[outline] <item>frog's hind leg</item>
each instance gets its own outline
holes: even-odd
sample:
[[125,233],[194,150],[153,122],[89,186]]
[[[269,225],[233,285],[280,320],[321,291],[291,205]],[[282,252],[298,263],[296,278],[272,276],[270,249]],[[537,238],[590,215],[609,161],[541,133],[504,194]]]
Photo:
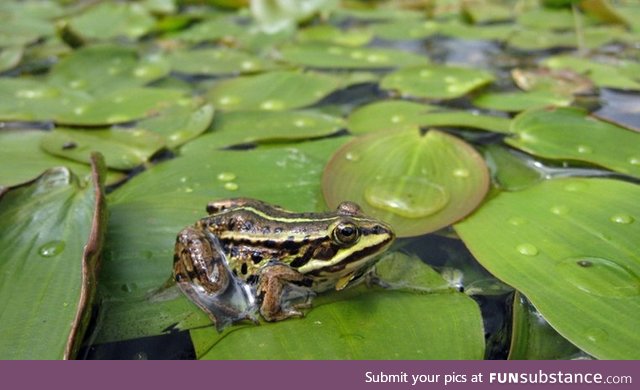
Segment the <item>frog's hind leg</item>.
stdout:
[[249,287],[234,276],[228,267],[224,252],[220,248],[217,238],[207,231],[193,227],[187,227],[180,232],[176,240],[174,262],[174,277],[178,286],[193,302],[207,313],[220,331],[229,324],[246,319],[256,322],[254,314],[256,310],[254,295]]

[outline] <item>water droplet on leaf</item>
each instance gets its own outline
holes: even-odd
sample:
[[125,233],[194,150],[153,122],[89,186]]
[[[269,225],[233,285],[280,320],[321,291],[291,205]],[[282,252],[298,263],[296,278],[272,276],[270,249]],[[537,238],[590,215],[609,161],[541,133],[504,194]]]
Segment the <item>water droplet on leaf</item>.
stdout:
[[516,249],[520,254],[527,256],[536,256],[539,252],[537,248],[533,245],[528,243],[522,243],[517,246]]
[[222,172],[218,174],[217,179],[220,181],[226,182],[234,180],[237,177],[236,174],[235,174],[231,172]]
[[65,245],[65,241],[55,240],[46,243],[41,246],[38,251],[41,256],[46,257],[53,257],[58,255],[64,251]]
[[627,214],[616,214],[610,218],[612,222],[618,223],[621,224],[629,224],[633,222],[634,222],[634,218],[631,216]]
[[224,184],[224,188],[230,191],[234,191],[238,189],[239,187],[237,183],[233,182],[228,182]]
[[443,209],[448,202],[450,198],[449,194],[445,188],[422,177],[406,176],[402,176],[398,178],[381,179],[375,182],[365,189],[364,197],[368,203],[377,208],[389,211],[401,216],[408,218],[422,218],[433,214]]

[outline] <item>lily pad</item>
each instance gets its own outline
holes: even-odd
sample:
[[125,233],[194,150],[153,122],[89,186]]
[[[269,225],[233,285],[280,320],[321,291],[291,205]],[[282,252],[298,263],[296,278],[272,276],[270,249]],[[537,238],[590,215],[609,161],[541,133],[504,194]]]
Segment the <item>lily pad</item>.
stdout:
[[154,19],[143,5],[138,3],[122,3],[104,2],[99,3],[88,10],[70,20],[70,26],[79,35],[87,39],[105,40],[120,37],[126,37],[132,39],[138,38],[149,32],[155,23]]
[[438,107],[400,100],[395,101],[391,100],[371,103],[355,110],[349,117],[349,130],[355,134],[382,130],[401,129],[420,127],[440,126],[449,127],[461,127],[471,129],[479,129],[503,133],[509,132],[510,119],[458,110],[452,110],[444,111]]
[[439,24],[438,32],[443,35],[455,38],[471,40],[488,40],[505,41],[512,35],[515,29],[513,25],[509,24],[500,24],[481,26],[470,25],[456,21]]
[[494,181],[497,186],[508,191],[514,191],[523,189],[538,183],[545,178],[545,174],[538,166],[536,161],[523,155],[519,155],[514,151],[508,149],[500,145],[492,144],[486,146],[484,150],[485,159],[493,175]]
[[214,117],[214,110],[213,106],[209,104],[199,105],[199,101],[194,99],[190,104],[173,104],[166,108],[161,110],[157,115],[141,120],[135,126],[140,129],[150,130],[163,136],[167,146],[170,148],[174,148],[183,144],[197,137],[208,129],[212,122]]
[[[195,329],[190,332],[199,359],[438,359],[479,359],[483,358],[484,342],[478,308],[474,301],[462,294],[443,287],[448,284],[430,268],[418,259],[394,255],[390,260],[394,266],[385,268],[394,271],[401,270],[414,272],[411,276],[422,291],[440,291],[432,294],[418,293],[416,289],[393,290],[368,289],[363,286],[326,294],[316,298],[314,306],[304,318],[238,328],[220,336],[211,328]],[[456,318],[458,326],[448,326],[448,318]],[[258,345],[249,351],[239,345]],[[392,332],[399,326],[407,332]],[[308,337],[310,328],[317,337]],[[393,351],[388,350],[387,345],[393,345]],[[386,282],[384,273],[380,278]],[[433,317],[434,312],[442,314]]]
[[207,41],[228,40],[232,40],[246,31],[246,28],[234,22],[231,18],[219,17],[214,18],[208,19],[195,24],[189,28],[170,35],[171,38],[190,43],[198,43]]
[[224,81],[218,84],[209,92],[208,97],[215,107],[224,110],[283,110],[307,106],[314,103],[340,87],[339,79],[323,74],[308,72],[304,73],[292,71],[276,71],[254,76],[246,76]]
[[199,138],[195,143],[208,145],[211,149],[242,144],[273,142],[291,140],[309,139],[334,133],[344,127],[344,121],[340,118],[314,111],[308,110],[304,111],[241,111],[224,113],[216,119],[211,133]]
[[[40,147],[41,139],[48,133],[38,130],[23,129],[19,130],[6,130],[0,131],[0,154],[3,158],[3,162],[0,166],[0,193],[4,187],[9,187],[25,183],[34,179],[46,170],[56,167],[66,167],[82,177],[90,172],[89,166],[52,155],[45,152]],[[110,170],[106,175],[106,184],[111,184],[123,179],[124,175]]]
[[573,13],[567,9],[561,9],[543,8],[532,9],[521,13],[517,16],[517,21],[519,25],[534,29],[545,30],[570,30],[575,28],[575,21]]
[[578,356],[580,350],[556,332],[540,314],[535,309],[525,297],[516,291],[513,306],[513,320],[509,358],[511,360],[547,360],[570,359]]
[[473,90],[488,84],[494,80],[493,75],[487,71],[460,67],[441,65],[428,65],[430,66],[415,67],[402,69],[389,74],[383,78],[380,84],[381,88],[391,90],[395,90],[404,96],[408,96],[433,99],[450,99],[463,96]]
[[61,112],[54,118],[57,123],[81,126],[95,126],[128,122],[138,119],[148,117],[177,101],[183,100],[188,102],[184,91],[171,89],[149,88],[131,88],[114,91],[110,94],[94,99],[87,104],[74,107],[71,111]]
[[640,134],[636,132],[591,117],[583,110],[575,108],[559,108],[555,109],[539,109],[527,111],[516,117],[512,123],[512,131],[515,135],[506,139],[508,144],[533,154],[547,158],[577,160],[599,165],[618,172],[640,177]]
[[424,135],[416,129],[391,132],[379,132],[355,139],[337,152],[326,167],[323,176],[323,192],[328,205],[332,208],[345,199],[358,202],[366,212],[391,224],[399,237],[414,236],[438,230],[460,219],[473,210],[482,200],[488,189],[489,179],[488,171],[481,156],[470,146],[459,139],[436,130],[430,130]]
[[483,24],[495,22],[503,22],[508,21],[514,17],[513,11],[513,7],[505,6],[505,5],[488,2],[463,2],[461,5],[461,16],[467,21],[474,24]]
[[530,91],[539,90],[552,92],[558,94],[569,96],[573,94],[593,94],[595,87],[589,78],[584,75],[568,69],[551,69],[547,68],[525,69],[520,69],[516,68],[511,71],[512,78],[519,88],[526,91]]
[[203,75],[217,75],[251,73],[262,71],[273,66],[266,61],[255,56],[238,50],[228,49],[198,49],[200,50],[177,51],[170,54],[169,59],[170,64],[173,71],[181,73]]
[[397,20],[389,22],[372,24],[371,28],[375,35],[380,38],[388,40],[410,40],[423,39],[434,35],[439,32],[439,24],[433,21],[415,20]]
[[105,156],[106,164],[111,168],[119,170],[129,170],[144,163],[156,152],[164,146],[164,140],[158,135],[150,131],[138,129],[122,129],[116,128],[104,130],[86,130],[58,128],[42,137],[41,147],[49,153],[76,161],[90,163],[91,154],[97,151]]
[[3,359],[52,359],[73,358],[82,340],[82,336],[89,318],[99,251],[101,247],[101,233],[104,226],[102,195],[102,184],[99,173],[95,172],[92,184],[88,185],[65,168],[54,168],[46,172],[31,184],[9,190],[0,197],[0,241],[0,270],[4,278],[0,288],[3,297],[0,318],[3,324],[3,336],[0,340],[0,354]]
[[259,1],[250,2],[250,8],[251,14],[261,30],[269,34],[273,34],[285,30],[292,30],[296,27],[298,23],[311,18],[315,13],[327,12],[331,9],[337,7],[337,0],[310,0],[303,2]]
[[308,27],[298,31],[297,36],[298,41],[303,42],[321,42],[347,46],[361,46],[367,44],[373,38],[373,34],[371,30],[366,28],[356,28],[343,30],[331,25],[322,24]]
[[635,324],[640,323],[640,247],[637,238],[640,234],[640,209],[636,200],[640,197],[640,186],[609,179],[564,178],[544,181],[540,184],[518,192],[501,192],[464,221],[453,226],[474,255],[491,273],[524,294],[551,325],[562,335],[583,350],[600,359],[639,359],[640,335],[635,330]]
[[[509,45],[521,50],[544,50],[559,47],[578,47],[579,39],[573,31],[567,32],[555,32],[543,30],[518,30],[514,34],[508,41]],[[592,48],[596,48],[610,42],[619,37],[623,36],[625,32],[624,29],[615,27],[593,27],[583,31],[581,37],[581,42],[585,47]]]
[[23,47],[19,46],[15,46],[11,47],[7,47],[0,49],[0,73],[11,69],[17,66],[20,62],[23,56],[24,51]]
[[142,86],[167,75],[170,69],[168,64],[158,58],[140,58],[135,50],[124,46],[104,45],[96,45],[77,50],[70,54],[55,65],[51,71],[48,80],[51,85],[86,92],[94,96],[106,95],[120,89]]
[[299,65],[317,68],[344,69],[358,68],[362,69],[393,68],[403,66],[422,65],[429,62],[427,57],[400,50],[381,48],[371,48],[351,47],[318,43],[301,44],[289,45],[281,49],[281,56],[283,61]]
[[402,100],[386,100],[372,103],[360,107],[351,113],[348,119],[348,127],[351,132],[356,134],[383,130],[403,128],[414,128],[420,125],[421,119],[425,112],[438,109],[438,107]]
[[550,106],[567,106],[573,101],[573,97],[570,95],[556,93],[551,91],[539,90],[533,91],[495,92],[484,93],[473,100],[474,105],[481,108],[505,111],[510,112],[517,112],[532,108]]
[[567,55],[551,57],[543,61],[543,64],[553,69],[569,69],[587,75],[597,86],[633,90],[640,90],[640,83],[625,73],[620,71],[620,66],[609,64],[596,62],[585,58],[581,58]]

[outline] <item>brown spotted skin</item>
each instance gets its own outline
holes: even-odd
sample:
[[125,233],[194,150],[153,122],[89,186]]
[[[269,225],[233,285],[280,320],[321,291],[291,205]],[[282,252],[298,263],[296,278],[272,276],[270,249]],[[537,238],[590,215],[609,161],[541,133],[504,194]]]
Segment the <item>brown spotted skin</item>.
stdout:
[[[373,257],[390,245],[394,238],[392,230],[381,221],[363,215],[357,204],[345,201],[334,212],[316,213],[297,213],[253,199],[237,198],[210,202],[206,208],[209,215],[181,231],[177,238],[174,265],[174,274],[180,288],[219,324],[221,315],[225,321],[249,318],[247,312],[255,302],[262,316],[269,322],[302,315],[299,309],[308,306],[308,300],[314,293],[341,286],[365,273],[373,263]],[[245,296],[246,285],[250,287],[255,297]],[[284,302],[294,295],[301,303]],[[232,303],[225,302],[221,295],[234,297]]]

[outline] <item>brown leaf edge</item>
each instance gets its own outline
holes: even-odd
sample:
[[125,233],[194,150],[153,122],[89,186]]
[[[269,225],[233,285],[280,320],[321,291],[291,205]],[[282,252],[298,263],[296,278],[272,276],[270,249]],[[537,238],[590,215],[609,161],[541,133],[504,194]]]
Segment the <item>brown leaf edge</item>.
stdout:
[[91,181],[95,195],[94,209],[91,230],[83,252],[82,263],[82,282],[79,300],[74,321],[67,339],[63,359],[74,359],[80,347],[91,317],[91,308],[95,297],[98,273],[100,264],[100,257],[104,243],[105,229],[107,221],[106,204],[104,193],[104,187],[106,167],[103,156],[99,153],[91,153]]

